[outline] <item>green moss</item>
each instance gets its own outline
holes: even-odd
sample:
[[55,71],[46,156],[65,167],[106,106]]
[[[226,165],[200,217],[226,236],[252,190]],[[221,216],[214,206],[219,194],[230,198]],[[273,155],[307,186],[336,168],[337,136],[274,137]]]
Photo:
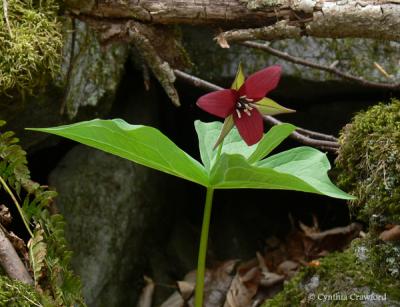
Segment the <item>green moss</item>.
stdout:
[[[369,265],[372,253],[368,246],[364,243],[368,240],[357,240],[349,249],[342,253],[334,253],[320,260],[320,266],[316,267],[304,267],[298,275],[287,283],[282,291],[272,299],[265,302],[263,307],[300,306],[322,306],[320,304],[332,306],[364,306],[365,302],[361,300],[356,299],[355,295],[386,295],[386,300],[382,302],[394,307],[395,302],[400,300],[400,280],[389,277],[385,274],[380,274],[375,271],[373,267]],[[330,299],[326,295],[337,295]]]
[[[56,18],[58,7],[55,0],[7,0],[8,13],[6,18],[4,10],[0,8],[0,92],[10,93],[15,91],[25,93],[32,93],[34,89],[41,87],[47,83],[49,77],[54,77],[59,71],[61,55],[60,51],[62,44],[61,28]],[[7,25],[7,19],[8,19],[10,28]]]
[[31,286],[12,280],[5,276],[0,276],[0,306],[15,307],[47,306],[54,306],[54,304],[50,303],[50,299],[44,295],[40,294]]
[[400,127],[400,101],[393,99],[390,104],[379,104],[357,114],[349,125],[345,127],[341,133],[340,140],[341,148],[336,163],[337,171],[339,172],[338,181],[339,186],[355,195],[357,199],[351,202],[352,213],[358,218],[374,226],[381,226],[389,223],[400,224],[400,177],[399,173],[400,169]]

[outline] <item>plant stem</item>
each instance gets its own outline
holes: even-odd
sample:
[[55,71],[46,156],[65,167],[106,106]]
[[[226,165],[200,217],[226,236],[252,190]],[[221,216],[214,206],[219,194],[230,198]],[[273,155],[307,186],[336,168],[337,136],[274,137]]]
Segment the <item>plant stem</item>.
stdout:
[[208,238],[210,222],[211,215],[214,190],[213,188],[207,188],[207,191],[205,204],[201,234],[200,245],[198,259],[197,271],[196,278],[195,301],[195,307],[203,307],[204,282],[206,263],[206,259]]
[[25,215],[16,198],[6,183],[4,179],[0,176],[0,182],[3,186],[7,193],[9,194],[17,208],[18,211],[28,232],[33,239],[33,234],[26,219]]

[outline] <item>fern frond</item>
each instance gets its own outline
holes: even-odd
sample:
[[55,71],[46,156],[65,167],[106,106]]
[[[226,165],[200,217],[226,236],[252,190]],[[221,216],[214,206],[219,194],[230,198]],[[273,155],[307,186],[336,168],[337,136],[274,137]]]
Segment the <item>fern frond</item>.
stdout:
[[[32,239],[28,242],[30,263],[33,272],[36,288],[41,290],[54,300],[48,306],[85,306],[81,293],[81,284],[79,278],[74,275],[70,269],[70,265],[71,253],[68,247],[64,232],[65,221],[61,215],[50,215],[48,208],[52,202],[57,193],[31,180],[29,169],[27,165],[26,152],[17,144],[18,140],[12,132],[0,133],[0,175],[8,185],[20,199],[23,199],[22,206],[23,215],[29,223],[35,225],[35,229]],[[0,120],[0,127],[6,123]]]
[[34,277],[35,285],[39,287],[39,282],[42,277],[44,272],[45,260],[47,253],[47,245],[44,241],[44,236],[43,238],[44,232],[39,225],[36,229],[34,233],[34,237],[30,239],[28,243],[30,263],[32,267]]

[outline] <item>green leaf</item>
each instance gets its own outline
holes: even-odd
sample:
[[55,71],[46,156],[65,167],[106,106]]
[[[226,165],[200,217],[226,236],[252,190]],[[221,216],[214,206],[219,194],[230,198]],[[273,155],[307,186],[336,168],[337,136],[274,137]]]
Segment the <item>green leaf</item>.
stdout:
[[[213,122],[207,123],[196,120],[195,123],[195,128],[198,135],[199,142],[199,146],[201,158],[206,170],[209,172],[214,164],[218,149],[213,149],[212,145],[214,145],[219,136],[222,128],[222,123],[218,122]],[[234,154],[239,154],[243,156],[247,159],[255,150],[257,146],[257,144],[249,146],[244,142],[236,129],[232,129],[226,136],[223,144],[221,153]]]
[[257,145],[256,149],[251,155],[248,159],[248,162],[251,163],[261,160],[265,157],[271,152],[297,128],[294,125],[286,123],[281,124],[272,127]]
[[238,67],[237,73],[236,74],[235,79],[231,87],[231,89],[238,91],[245,81],[245,77],[243,71],[242,64],[240,63]]
[[342,191],[333,184],[328,177],[327,172],[330,168],[329,161],[324,154],[315,149],[307,147],[299,147],[270,157],[255,164],[250,164],[246,159],[239,155],[231,155],[223,154],[218,162],[212,170],[210,177],[210,186],[216,189],[245,188],[277,189],[301,191],[320,194],[342,199],[354,199],[354,197]]
[[275,115],[285,113],[292,113],[297,111],[290,109],[289,109],[282,106],[277,103],[271,99],[269,98],[264,98],[254,103],[255,106],[259,111],[262,115]]
[[[239,154],[252,163],[263,158],[275,148],[295,129],[295,126],[285,123],[272,127],[263,137],[259,143],[249,146],[244,142],[236,129],[232,129],[225,137],[221,153],[232,154]],[[207,171],[211,171],[212,167],[214,164],[218,149],[212,149],[212,144],[214,144],[219,137],[223,127],[220,122],[213,122],[207,123],[197,120],[195,123],[195,128],[198,135],[201,159]]]
[[50,128],[30,128],[30,130],[45,132],[68,138],[81,143],[104,151],[175,176],[197,183],[204,186],[208,186],[208,177],[204,168],[201,164],[179,148],[167,137],[158,130],[154,128],[140,125],[131,125],[120,119],[108,120],[95,119],[74,124]]

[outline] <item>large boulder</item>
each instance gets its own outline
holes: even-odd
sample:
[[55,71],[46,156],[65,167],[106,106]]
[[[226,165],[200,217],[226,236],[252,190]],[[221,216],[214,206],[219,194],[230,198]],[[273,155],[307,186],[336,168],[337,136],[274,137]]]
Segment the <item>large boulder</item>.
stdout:
[[74,252],[72,263],[74,269],[80,276],[82,280],[84,297],[87,304],[94,307],[109,306],[132,306],[137,298],[144,270],[149,239],[146,237],[151,229],[156,226],[155,222],[160,216],[160,209],[163,203],[161,196],[163,191],[154,192],[157,186],[150,170],[109,154],[80,145],[73,148],[63,159],[51,174],[49,183],[57,189],[59,195],[57,205],[67,222],[66,235]]

